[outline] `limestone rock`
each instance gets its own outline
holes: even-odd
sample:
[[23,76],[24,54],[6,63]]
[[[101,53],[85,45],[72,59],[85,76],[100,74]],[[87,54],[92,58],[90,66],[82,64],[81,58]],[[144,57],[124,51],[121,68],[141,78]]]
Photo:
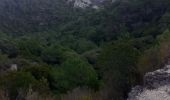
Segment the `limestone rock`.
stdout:
[[130,92],[127,100],[170,100],[170,65],[167,65],[167,66],[161,69],[157,70],[153,72],[146,73],[146,75],[144,77],[144,85],[142,86],[137,86],[133,88],[132,88],[131,92]]

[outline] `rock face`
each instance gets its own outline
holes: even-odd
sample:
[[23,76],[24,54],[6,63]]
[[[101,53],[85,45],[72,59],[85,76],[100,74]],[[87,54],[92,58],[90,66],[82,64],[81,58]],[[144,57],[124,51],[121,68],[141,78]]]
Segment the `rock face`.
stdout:
[[86,8],[87,7],[91,5],[92,4],[91,0],[68,0],[69,2],[73,2],[74,3],[74,7]]
[[12,71],[17,71],[18,67],[17,64],[11,64],[10,69]]
[[147,73],[144,78],[144,85],[142,86],[137,86],[133,88],[132,89],[127,100],[170,100],[170,65],[168,65],[162,69],[156,70],[157,71]]
[[68,2],[72,2],[74,5],[74,7],[78,7],[83,8],[90,7],[90,6],[94,8],[98,7],[97,6],[97,4],[99,4],[103,2],[104,1],[106,0],[68,0]]

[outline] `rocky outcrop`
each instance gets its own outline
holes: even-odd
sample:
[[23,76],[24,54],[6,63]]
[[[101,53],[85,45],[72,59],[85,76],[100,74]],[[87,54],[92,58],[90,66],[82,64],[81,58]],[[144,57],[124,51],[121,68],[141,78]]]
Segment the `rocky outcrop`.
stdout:
[[98,9],[98,4],[100,4],[104,1],[106,0],[68,0],[68,2],[72,2],[75,8],[76,7],[82,8],[91,7],[95,9]]
[[132,89],[127,100],[170,100],[170,65],[168,65],[162,69],[156,70],[157,71],[147,73],[144,78],[144,85],[142,86],[137,86],[133,88]]
[[74,3],[74,7],[86,8],[87,7],[91,5],[92,4],[91,0],[68,0],[68,2],[73,2]]

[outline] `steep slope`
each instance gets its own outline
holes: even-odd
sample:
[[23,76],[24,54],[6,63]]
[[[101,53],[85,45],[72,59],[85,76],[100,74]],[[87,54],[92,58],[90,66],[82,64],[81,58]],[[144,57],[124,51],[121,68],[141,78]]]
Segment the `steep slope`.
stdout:
[[73,7],[83,8],[91,6],[96,4],[101,1],[95,0],[96,1],[88,0],[37,0],[39,1],[31,0],[0,0],[0,30],[4,32],[32,32],[44,30],[48,30],[50,26],[50,28],[57,28],[55,27],[63,23],[73,20],[73,18],[76,19],[76,17],[75,16],[82,10],[76,9]]
[[[9,30],[13,32],[21,32],[26,30],[29,31],[36,31],[41,30],[45,28],[46,30],[47,26],[53,25],[51,26],[53,26],[57,25],[62,22],[67,21],[68,18],[70,18],[69,14],[70,15],[73,13],[72,8],[65,0],[24,0],[0,0],[0,27],[2,31],[9,31]],[[6,29],[7,28],[9,29]]]

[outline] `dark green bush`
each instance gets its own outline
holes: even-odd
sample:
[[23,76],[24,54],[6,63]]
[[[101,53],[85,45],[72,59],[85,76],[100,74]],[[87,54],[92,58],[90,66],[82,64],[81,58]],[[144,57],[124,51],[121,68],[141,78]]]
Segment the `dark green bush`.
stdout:
[[51,88],[57,91],[63,92],[67,92],[65,91],[75,88],[79,86],[87,86],[93,88],[97,88],[99,83],[98,82],[97,76],[95,71],[92,66],[80,59],[74,58],[75,59],[70,59],[66,61],[58,68],[53,68],[52,72],[51,73],[51,78],[50,82],[51,84]]

